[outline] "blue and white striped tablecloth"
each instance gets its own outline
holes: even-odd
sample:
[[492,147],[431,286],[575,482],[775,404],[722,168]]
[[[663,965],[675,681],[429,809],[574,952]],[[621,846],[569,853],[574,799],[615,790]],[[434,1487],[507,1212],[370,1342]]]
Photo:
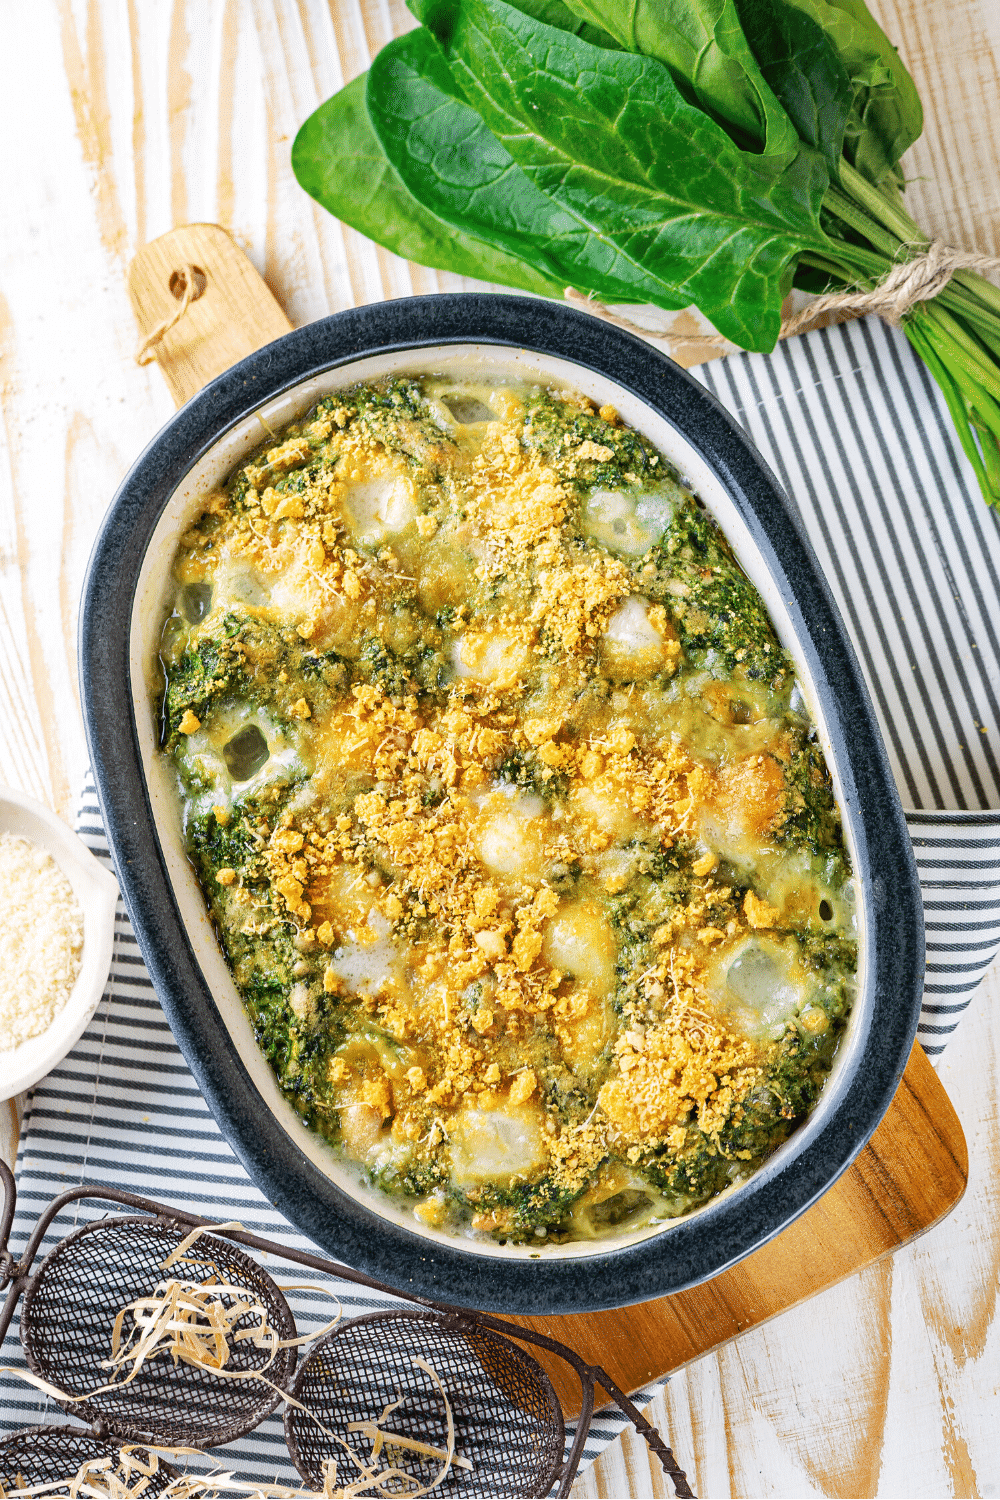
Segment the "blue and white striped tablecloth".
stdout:
[[770,355],[733,355],[693,371],[743,425],[791,497],[851,634],[876,710],[914,844],[927,921],[927,976],[918,1035],[930,1058],[937,1060],[1000,945],[1000,516],[985,507],[939,391],[901,333],[870,317],[790,339]]
[[[768,356],[735,355],[694,372],[741,420],[794,499],[853,636],[884,732],[916,852],[927,918],[928,967],[919,1035],[930,1056],[939,1056],[1000,943],[1000,524],[981,501],[940,397],[901,335],[869,320],[805,335]],[[241,1219],[249,1229],[291,1245],[306,1243],[256,1190],[217,1128],[163,1017],[126,914],[120,909],[109,987],[90,1027],[64,1062],[34,1090],[25,1115],[17,1163],[19,1203],[11,1248],[21,1249],[38,1212],[55,1194],[82,1182],[112,1184],[222,1219]],[[270,1417],[256,1432],[218,1455],[242,1476],[294,1481],[277,1418]],[[62,1417],[49,1402],[12,1378],[0,1377],[0,1431]],[[108,855],[93,787],[85,788],[77,826],[100,858]],[[302,1332],[328,1315],[319,1293],[294,1293],[289,1298]],[[600,1414],[585,1452],[590,1459],[622,1429],[619,1419]],[[342,1282],[337,1287],[348,1316],[385,1303]],[[53,1225],[43,1251],[98,1207],[78,1204]],[[1,1362],[19,1360],[14,1328]],[[299,1271],[272,1266],[280,1279],[300,1280]]]
[[[91,1023],[66,1060],[33,1090],[25,1112],[15,1169],[19,1200],[9,1248],[19,1257],[42,1209],[58,1194],[77,1184],[111,1185],[222,1221],[238,1220],[250,1231],[299,1249],[315,1249],[255,1187],[218,1128],[169,1029],[147,973],[124,904],[119,901],[109,985]],[[245,1438],[211,1451],[210,1459],[251,1482],[300,1483],[284,1444],[281,1417],[271,1416]],[[0,1374],[0,1435],[37,1423],[70,1421],[56,1404],[13,1376]],[[280,1285],[307,1280],[325,1283],[341,1302],[346,1318],[404,1303],[337,1279],[269,1258],[265,1267]],[[103,863],[111,864],[93,783],[85,786],[75,826]],[[55,1218],[40,1248],[35,1264],[72,1229],[108,1211],[108,1205],[85,1199]],[[328,1297],[317,1290],[286,1293],[300,1333],[306,1334],[332,1316]],[[622,1430],[625,1420],[612,1409],[597,1413],[584,1448],[584,1462],[591,1462]],[[26,1369],[14,1317],[0,1364]],[[634,1394],[640,1407],[652,1400],[655,1384]],[[567,1450],[576,1429],[567,1424]]]

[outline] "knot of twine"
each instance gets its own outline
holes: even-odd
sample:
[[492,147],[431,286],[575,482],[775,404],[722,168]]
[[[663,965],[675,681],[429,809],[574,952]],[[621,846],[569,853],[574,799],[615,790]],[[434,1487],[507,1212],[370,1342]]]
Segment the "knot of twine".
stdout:
[[[899,326],[905,314],[920,302],[932,299],[946,287],[958,270],[1000,271],[1000,258],[956,249],[937,239],[921,253],[892,267],[874,288],[830,293],[820,296],[803,309],[782,320],[779,338],[784,339],[809,329],[824,316],[832,313],[857,317],[874,313],[893,326]],[[675,343],[720,350],[731,346],[730,341],[720,334],[684,334],[667,329],[657,330],[644,327],[613,311],[606,305],[567,287],[564,296],[573,304],[645,338],[665,339]]]
[[185,264],[179,269],[184,281],[184,291],[177,308],[173,314],[156,325],[139,345],[134,356],[136,364],[143,366],[150,364],[155,358],[155,349],[169,331],[178,324],[185,315],[192,302],[202,294],[197,286],[197,268],[190,264]]

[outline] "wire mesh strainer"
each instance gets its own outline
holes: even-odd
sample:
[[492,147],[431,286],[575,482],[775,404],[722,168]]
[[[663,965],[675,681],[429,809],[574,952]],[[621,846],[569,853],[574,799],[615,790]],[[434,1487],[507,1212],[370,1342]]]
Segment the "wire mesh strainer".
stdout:
[[[59,1482],[69,1474],[75,1474],[85,1462],[108,1457],[116,1463],[120,1452],[120,1444],[98,1437],[79,1427],[33,1426],[16,1432],[0,1443],[0,1483],[5,1489]],[[164,1490],[178,1472],[161,1460],[155,1473],[149,1476],[144,1497],[155,1497]],[[137,1457],[148,1463],[148,1454],[138,1449]]]
[[[472,1463],[472,1470],[452,1466],[440,1487],[441,1494],[465,1498],[492,1492],[504,1496],[547,1496],[562,1467],[565,1441],[562,1413],[551,1382],[538,1364],[509,1340],[471,1320],[428,1312],[393,1311],[368,1314],[344,1324],[317,1343],[296,1375],[291,1393],[331,1430],[344,1435],[364,1460],[372,1450],[363,1437],[349,1438],[350,1424],[375,1420],[389,1403],[400,1402],[386,1423],[394,1433],[444,1450],[448,1433],[443,1402],[433,1379],[413,1362],[419,1356],[431,1365],[447,1392],[453,1415],[456,1454]],[[285,1437],[293,1462],[307,1484],[322,1489],[325,1461],[331,1454],[329,1439],[307,1414],[290,1406],[285,1411]],[[397,1455],[422,1484],[431,1484],[441,1468],[441,1459],[395,1448],[389,1458]],[[355,1477],[348,1458],[338,1455],[339,1472]],[[398,1493],[406,1486],[386,1484],[386,1493]],[[365,1370],[364,1383],[357,1382],[357,1370]]]
[[[90,1223],[63,1239],[41,1264],[27,1285],[21,1312],[20,1335],[28,1366],[35,1374],[75,1396],[109,1383],[111,1373],[101,1365],[109,1357],[110,1333],[119,1310],[151,1291],[166,1276],[202,1280],[200,1270],[180,1264],[165,1272],[162,1264],[189,1231],[142,1215],[111,1218]],[[129,1441],[154,1440],[169,1446],[218,1446],[250,1432],[283,1398],[261,1381],[221,1379],[211,1371],[159,1356],[145,1362],[132,1382],[79,1403],[59,1402],[65,1410]],[[293,1317],[278,1287],[253,1259],[232,1244],[217,1237],[201,1236],[191,1251],[198,1262],[212,1262],[220,1280],[232,1282],[254,1294],[267,1307],[270,1322],[283,1340],[297,1336]],[[261,1369],[270,1353],[248,1340],[233,1343],[227,1370]],[[296,1350],[283,1348],[267,1372],[268,1381],[283,1387],[294,1368]],[[255,1319],[247,1314],[233,1326],[236,1333],[258,1327]],[[126,1337],[135,1323],[129,1313],[122,1330]]]
[[[1,1340],[22,1294],[21,1339],[31,1371],[58,1387],[82,1393],[107,1382],[106,1360],[115,1318],[122,1307],[151,1292],[164,1275],[163,1260],[194,1227],[216,1231],[199,1238],[191,1253],[200,1263],[212,1259],[221,1277],[259,1296],[282,1339],[295,1337],[295,1322],[276,1284],[237,1245],[253,1248],[411,1303],[413,1308],[367,1315],[342,1325],[315,1344],[293,1385],[295,1350],[283,1350],[266,1377],[303,1403],[343,1442],[357,1443],[351,1422],[375,1423],[387,1404],[403,1399],[388,1421],[395,1433],[442,1449],[446,1446],[445,1407],[434,1380],[412,1362],[419,1356],[432,1366],[447,1392],[456,1428],[456,1452],[474,1468],[451,1467],[436,1492],[452,1496],[542,1496],[558,1481],[558,1496],[568,1496],[583,1452],[599,1384],[655,1451],[681,1499],[693,1496],[667,1445],[608,1373],[554,1338],[486,1314],[471,1314],[396,1290],[338,1263],[111,1188],[92,1186],[70,1189],[44,1210],[18,1263],[6,1249],[15,1199],[14,1177],[0,1161],[5,1198],[0,1218],[0,1288],[8,1288],[0,1316]],[[158,1357],[128,1386],[66,1407],[92,1423],[91,1438],[146,1442],[163,1447],[214,1447],[248,1433],[282,1398],[259,1381],[229,1381],[203,1368]],[[322,1489],[326,1459],[351,1466],[349,1456],[306,1415],[289,1407],[284,1428],[292,1459],[307,1484]],[[66,1236],[31,1275],[31,1265],[49,1227],[63,1207],[81,1199],[100,1199],[139,1211],[129,1216],[96,1220]],[[580,1383],[580,1409],[574,1441],[565,1460],[563,1414],[548,1376],[524,1344],[544,1349],[574,1369]],[[426,1483],[434,1481],[442,1461],[396,1447],[389,1459]],[[248,1341],[232,1345],[230,1368],[258,1368],[267,1356]],[[48,1454],[49,1435],[65,1429],[28,1429],[14,1438]],[[367,1462],[371,1445],[363,1441],[357,1455]]]

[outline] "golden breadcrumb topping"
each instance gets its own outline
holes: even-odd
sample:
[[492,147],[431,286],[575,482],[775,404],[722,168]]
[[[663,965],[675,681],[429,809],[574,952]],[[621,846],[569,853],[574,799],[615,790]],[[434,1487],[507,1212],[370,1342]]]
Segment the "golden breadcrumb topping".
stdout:
[[[796,751],[781,653],[769,636],[761,653],[769,675],[744,671],[740,646],[725,669],[686,646],[712,623],[697,599],[735,564],[673,572],[666,544],[643,549],[642,517],[695,505],[658,459],[631,450],[625,467],[618,413],[574,397],[553,408],[563,426],[535,441],[523,391],[500,387],[489,393],[491,421],[455,422],[429,388],[433,420],[402,400],[331,402],[243,469],[185,536],[175,569],[179,587],[208,601],[200,618],[181,620],[173,662],[199,661],[198,691],[174,718],[174,744],[211,857],[213,905],[244,992],[259,995],[280,950],[290,1030],[281,1079],[351,1156],[418,1188],[424,1222],[442,1222],[441,1193],[457,1188],[477,1211],[472,1226],[501,1235],[517,1231],[516,1187],[543,1184],[551,1202],[603,1201],[653,1158],[682,1165],[706,1150],[738,1162],[755,1154],[722,1141],[766,1084],[794,1014],[817,1036],[827,1010],[805,1003],[814,985],[790,930],[808,927],[820,887],[782,852],[781,829],[806,804],[789,771]],[[768,1021],[754,975],[768,963],[790,996],[781,1019]]]

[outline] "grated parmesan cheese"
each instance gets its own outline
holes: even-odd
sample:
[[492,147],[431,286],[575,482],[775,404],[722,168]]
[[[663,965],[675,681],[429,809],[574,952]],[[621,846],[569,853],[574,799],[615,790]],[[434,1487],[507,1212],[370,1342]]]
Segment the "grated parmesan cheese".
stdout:
[[0,908],[0,950],[3,954],[3,974],[0,980],[0,1051],[11,1049],[46,1030],[69,997],[82,963],[83,917],[68,880],[48,853],[28,840],[9,833],[0,833],[0,889],[4,893]]

